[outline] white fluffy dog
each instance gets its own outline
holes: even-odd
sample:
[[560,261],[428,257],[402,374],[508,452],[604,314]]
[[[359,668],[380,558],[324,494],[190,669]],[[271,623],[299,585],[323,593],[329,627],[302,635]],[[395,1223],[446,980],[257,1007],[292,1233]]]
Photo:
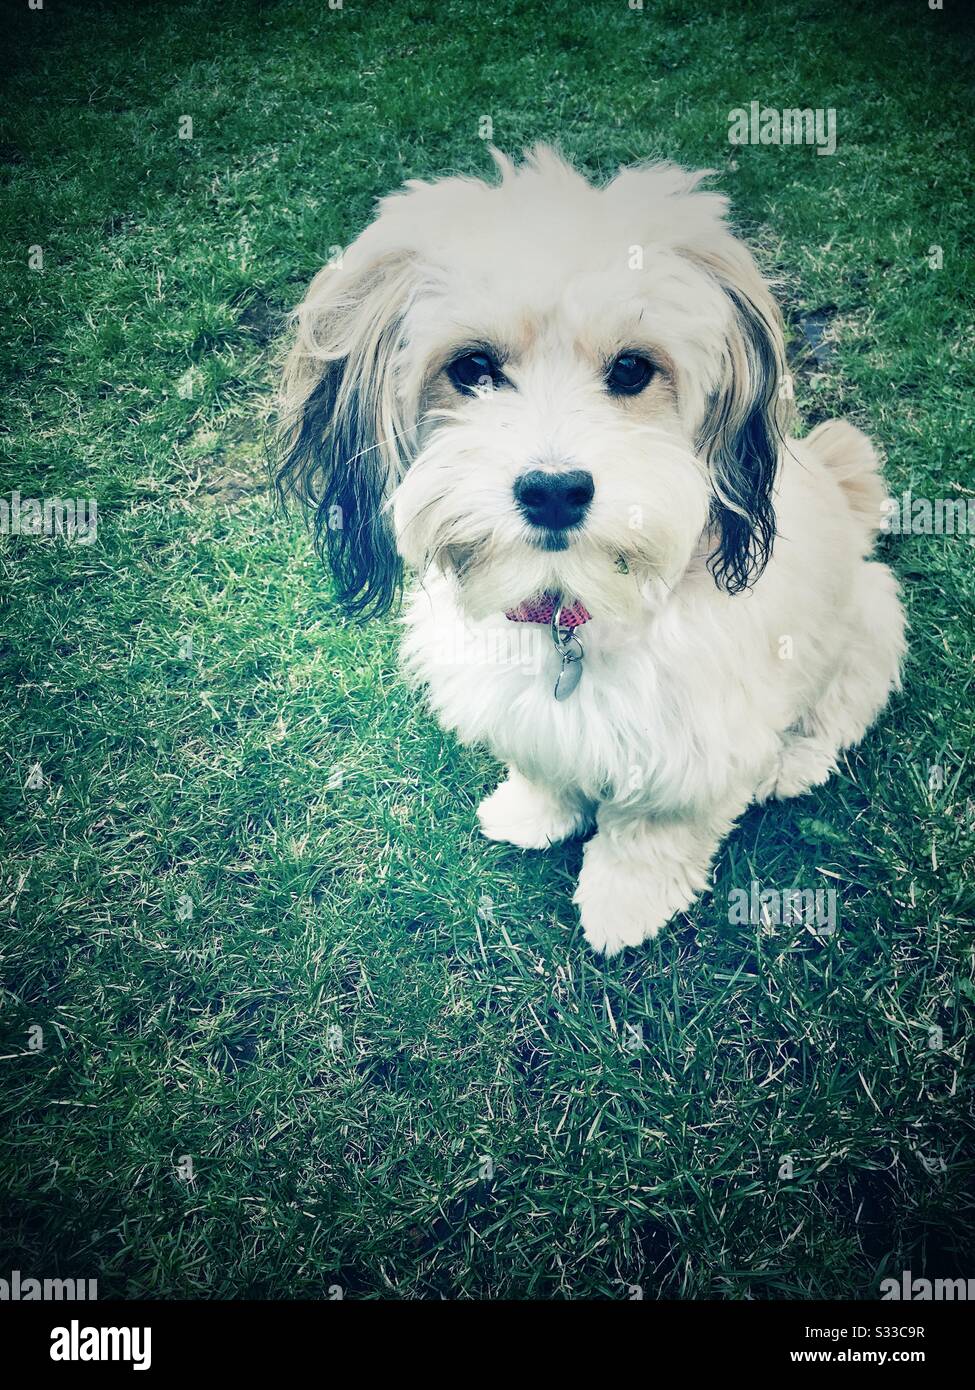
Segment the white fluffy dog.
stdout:
[[886,495],[868,438],[841,420],[821,425],[800,442],[788,437],[789,399],[780,316],[750,253],[725,225],[726,199],[699,186],[703,176],[666,164],[628,169],[598,189],[549,149],[537,148],[519,167],[495,153],[500,180],[413,181],[381,202],[376,219],[338,261],[319,272],[300,308],[284,385],[285,453],[278,486],[315,507],[318,535],[345,605],[360,613],[384,611],[398,595],[402,560],[419,576],[407,605],[404,657],[444,727],[490,748],[509,773],[477,812],[485,836],[530,850],[592,828],[575,897],[588,943],[609,955],[650,938],[707,886],[712,858],[737,817],[756,799],[797,796],[827,779],[841,750],[859,741],[899,682],[905,622],[891,570],[869,558]]

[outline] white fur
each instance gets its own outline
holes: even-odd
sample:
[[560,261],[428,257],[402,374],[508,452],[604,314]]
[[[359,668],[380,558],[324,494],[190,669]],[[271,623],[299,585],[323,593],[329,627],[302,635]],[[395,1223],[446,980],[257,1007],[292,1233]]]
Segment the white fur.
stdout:
[[[516,168],[502,158],[499,185],[461,178],[413,185],[383,202],[379,217],[348,253],[354,276],[381,265],[400,326],[381,388],[384,420],[401,422],[397,442],[377,441],[386,450],[397,547],[419,576],[407,602],[402,658],[444,726],[465,742],[484,744],[511,771],[478,812],[486,836],[535,850],[594,826],[575,897],[588,942],[608,955],[651,937],[707,886],[713,855],[739,815],[755,798],[796,796],[828,778],[840,751],[861,739],[898,681],[905,630],[896,583],[887,567],[868,559],[884,496],[872,447],[853,427],[836,421],[781,449],[775,494],[776,536],[771,559],[751,589],[733,596],[716,586],[706,563],[716,541],[710,506],[722,487],[701,444],[720,398],[738,415],[761,384],[735,318],[738,294],[767,322],[776,373],[784,357],[774,304],[747,250],[727,230],[724,198],[696,187],[700,178],[669,166],[627,171],[599,190],[547,150]],[[563,552],[537,550],[511,495],[517,475],[533,466],[587,468],[596,492],[584,526]],[[585,650],[583,680],[565,703],[552,698],[559,660],[543,627],[528,661],[504,610],[546,589],[582,600],[593,617],[578,633]],[[464,398],[451,389],[442,370],[458,350],[485,342],[503,351],[510,387]],[[604,389],[605,363],[627,349],[646,352],[660,368],[644,395],[621,400]],[[320,308],[312,295],[303,310],[308,333]],[[376,309],[360,315],[380,326]]]
[[[781,472],[778,499],[779,534],[770,564],[751,592],[731,598],[717,590],[706,571],[689,571],[670,593],[647,599],[640,620],[594,619],[579,631],[585,648],[585,673],[575,693],[564,703],[552,698],[559,660],[546,635],[538,674],[531,663],[498,660],[510,649],[510,624],[501,613],[465,621],[453,579],[431,574],[409,600],[403,651],[406,668],[427,685],[430,702],[441,723],[465,742],[484,744],[515,772],[516,796],[506,781],[480,808],[483,833],[525,848],[542,848],[596,821],[599,833],[588,843],[576,898],[589,944],[610,954],[651,936],[707,886],[711,860],[736,818],[755,799],[796,796],[827,779],[841,750],[861,740],[896,684],[903,650],[903,619],[895,580],[886,566],[862,558],[862,532],[816,448],[792,441]],[[448,628],[467,639],[445,646],[440,636]]]

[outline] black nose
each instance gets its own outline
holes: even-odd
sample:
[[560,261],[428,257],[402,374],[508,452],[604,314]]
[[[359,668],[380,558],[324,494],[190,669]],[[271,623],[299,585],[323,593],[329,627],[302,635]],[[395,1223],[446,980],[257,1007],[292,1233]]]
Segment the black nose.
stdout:
[[531,524],[553,530],[561,530],[577,525],[585,514],[594,495],[594,486],[591,474],[587,471],[579,469],[561,472],[549,472],[533,469],[520,476],[514,483],[514,496],[524,515]]

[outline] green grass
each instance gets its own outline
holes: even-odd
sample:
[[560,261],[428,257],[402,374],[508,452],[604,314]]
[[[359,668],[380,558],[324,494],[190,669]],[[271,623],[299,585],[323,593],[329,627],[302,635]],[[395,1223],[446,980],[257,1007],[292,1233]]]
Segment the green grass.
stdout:
[[[87,4],[48,2],[40,13],[16,7],[2,142],[5,456],[0,494],[94,496],[100,511],[96,544],[3,537],[0,1078],[1,1274],[96,1277],[103,1296],[319,1296],[338,1283],[349,1297],[628,1297],[804,1298],[873,1296],[884,1272],[974,1276],[969,1075],[975,804],[971,762],[975,553],[968,537],[889,537],[883,548],[905,583],[912,641],[904,691],[829,786],[796,802],[750,812],[720,855],[714,892],[646,949],[606,964],[588,954],[569,899],[581,846],[526,856],[477,838],[473,810],[498,773],[487,754],[457,748],[419,707],[396,673],[394,623],[360,628],[340,618],[301,525],[273,513],[261,470],[281,319],[333,245],[351,241],[379,196],[407,177],[489,168],[477,121],[489,113],[501,148],[552,139],[593,175],[654,153],[714,169],[782,290],[797,347],[805,317],[826,305],[835,348],[819,366],[798,354],[798,403],[807,421],[842,412],[884,443],[892,489],[936,497],[972,494],[970,60],[955,6],[677,3],[413,4]],[[750,882],[837,887],[842,925],[832,939],[727,923],[728,891]],[[838,109],[838,152],[728,146],[728,110],[751,101]],[[28,246],[43,246],[44,271],[27,270]]]

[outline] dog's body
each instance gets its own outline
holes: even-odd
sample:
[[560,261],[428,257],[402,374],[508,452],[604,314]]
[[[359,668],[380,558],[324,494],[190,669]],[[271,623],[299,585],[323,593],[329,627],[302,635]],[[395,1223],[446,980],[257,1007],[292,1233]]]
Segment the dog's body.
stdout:
[[[724,201],[671,165],[629,172],[597,191],[548,151],[516,170],[503,159],[500,186],[450,179],[385,200],[380,217],[349,252],[350,268],[321,274],[299,313],[299,337],[288,372],[289,452],[282,481],[316,504],[340,588],[352,605],[387,604],[395,584],[392,547],[420,572],[407,606],[404,660],[445,727],[490,749],[511,771],[478,812],[486,836],[539,849],[594,826],[576,893],[587,940],[609,954],[653,935],[706,886],[712,857],[735,820],[756,798],[795,796],[828,778],[840,751],[860,740],[897,684],[904,645],[902,612],[893,575],[870,557],[885,493],[870,442],[849,424],[829,421],[800,442],[785,437],[789,414],[778,313],[747,251],[723,225]],[[568,698],[553,698],[562,661],[546,625],[520,626],[525,602],[540,594],[584,605],[582,678]]]

